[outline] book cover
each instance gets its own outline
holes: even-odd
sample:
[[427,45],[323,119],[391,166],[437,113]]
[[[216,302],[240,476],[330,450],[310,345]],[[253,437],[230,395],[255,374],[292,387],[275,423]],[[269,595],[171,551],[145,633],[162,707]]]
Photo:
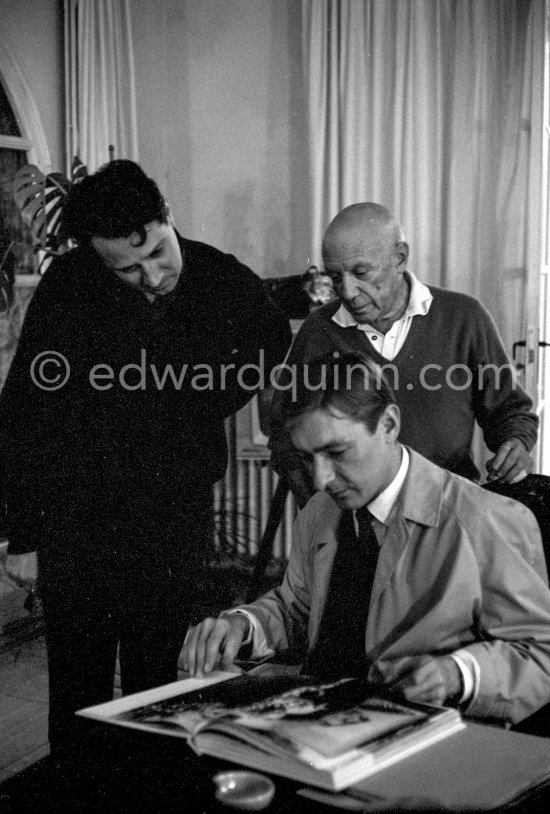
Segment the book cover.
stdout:
[[298,791],[301,795],[329,806],[349,810],[402,811],[410,808],[425,811],[478,811],[500,810],[505,807],[526,813],[547,810],[547,785],[550,778],[550,739],[507,730],[503,728],[470,721],[458,734],[420,752],[381,773],[366,778],[337,794],[308,786]]
[[459,713],[455,710],[400,702],[382,695],[360,679],[343,679],[335,682],[317,683],[307,676],[262,676],[217,673],[206,679],[191,679],[80,711],[79,714],[119,725],[183,737],[197,753],[210,755],[328,789],[338,790],[457,731],[463,726]]

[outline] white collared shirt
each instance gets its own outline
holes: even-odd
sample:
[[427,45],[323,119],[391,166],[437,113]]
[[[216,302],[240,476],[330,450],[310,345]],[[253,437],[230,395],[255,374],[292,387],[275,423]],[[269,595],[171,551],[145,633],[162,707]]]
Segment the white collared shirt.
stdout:
[[410,271],[405,272],[410,286],[409,298],[406,310],[402,317],[394,322],[386,334],[382,334],[367,323],[359,324],[342,303],[332,318],[335,323],[344,328],[354,327],[365,332],[366,336],[383,357],[392,361],[402,347],[409,332],[414,316],[425,316],[429,311],[433,297],[428,287],[423,283]]
[[408,471],[410,458],[408,451],[405,447],[401,447],[402,451],[402,457],[400,466],[396,475],[390,484],[375,498],[366,506],[373,517],[381,523],[385,523],[402,488]]

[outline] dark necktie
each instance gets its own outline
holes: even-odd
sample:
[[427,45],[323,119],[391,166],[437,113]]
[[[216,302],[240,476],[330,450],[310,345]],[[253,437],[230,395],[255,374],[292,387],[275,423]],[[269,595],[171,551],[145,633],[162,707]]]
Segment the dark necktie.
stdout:
[[357,511],[358,531],[356,535],[352,511],[343,512],[337,534],[337,549],[330,578],[326,603],[316,642],[304,665],[304,673],[331,680],[349,676],[365,676],[367,666],[365,650],[365,632],[369,606],[379,549],[378,543],[372,525],[372,515],[365,507]]

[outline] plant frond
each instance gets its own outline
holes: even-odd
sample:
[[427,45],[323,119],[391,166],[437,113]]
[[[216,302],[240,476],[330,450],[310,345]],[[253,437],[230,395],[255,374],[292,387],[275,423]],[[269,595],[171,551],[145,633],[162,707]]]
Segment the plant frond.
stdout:
[[25,165],[16,172],[13,184],[14,198],[24,222],[30,229],[34,252],[40,256],[39,272],[43,274],[52,259],[47,256],[61,254],[66,244],[59,238],[62,209],[69,190],[72,184],[87,174],[87,169],[77,157],[75,157],[71,173],[73,182],[61,173],[53,172],[46,175],[35,165]]
[[70,180],[60,173],[50,173],[45,178],[45,193],[47,198],[60,193],[62,197],[66,197],[68,191],[72,184]]
[[75,155],[72,162],[71,169],[71,179],[72,183],[76,183],[82,180],[88,173],[86,165],[83,163],[79,157]]

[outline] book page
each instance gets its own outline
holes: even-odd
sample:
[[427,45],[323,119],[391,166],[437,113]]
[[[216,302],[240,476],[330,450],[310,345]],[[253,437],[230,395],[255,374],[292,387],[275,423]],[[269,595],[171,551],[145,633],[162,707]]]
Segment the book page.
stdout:
[[389,699],[369,696],[366,683],[357,679],[345,679],[324,683],[314,683],[305,676],[289,676],[263,677],[244,675],[223,684],[190,693],[181,694],[129,710],[118,717],[127,721],[169,729],[180,727],[193,740],[202,730],[215,728],[266,750],[271,749],[266,739],[272,740],[274,753],[280,754],[282,750],[313,763],[312,749],[318,754],[320,764],[326,762],[319,758],[337,758],[343,753],[401,729],[408,729],[443,711],[433,708],[401,704]]
[[317,720],[304,721],[287,719],[280,721],[276,728],[277,733],[318,751],[325,756],[337,755],[354,747],[367,744],[373,740],[402,728],[407,728],[417,722],[426,720],[428,713],[406,707],[389,700],[372,697],[344,710],[329,713]]

